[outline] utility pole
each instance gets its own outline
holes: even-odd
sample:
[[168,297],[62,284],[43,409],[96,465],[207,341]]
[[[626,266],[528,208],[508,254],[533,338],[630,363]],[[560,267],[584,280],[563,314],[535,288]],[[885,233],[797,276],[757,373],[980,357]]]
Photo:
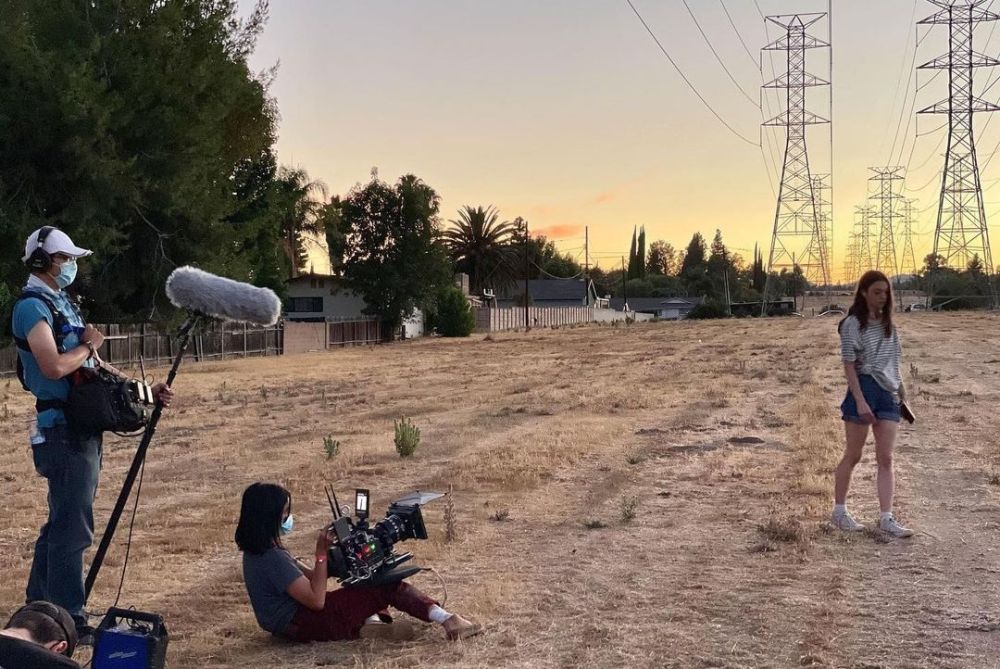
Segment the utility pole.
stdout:
[[627,277],[626,273],[625,266],[624,256],[622,256],[622,270],[623,292],[623,312],[627,313],[628,309],[627,296]]
[[806,138],[806,126],[830,122],[806,110],[806,90],[811,87],[828,86],[829,82],[806,72],[806,54],[808,49],[829,48],[830,44],[808,34],[806,29],[827,16],[826,12],[773,16],[768,16],[766,20],[783,28],[786,34],[766,46],[764,50],[785,51],[786,71],[763,87],[783,90],[785,94],[785,111],[763,125],[786,128],[786,145],[777,202],[761,313],[765,316],[772,273],[782,269],[793,271],[797,263],[808,282],[830,284],[829,262],[824,252],[820,219],[810,169]]
[[529,245],[529,233],[527,219],[524,222],[524,310],[524,319],[526,331],[530,331],[529,312],[529,257],[528,253]]
[[869,168],[874,174],[868,181],[876,183],[876,189],[872,198],[876,203],[876,217],[879,222],[878,245],[875,260],[875,269],[884,272],[892,282],[893,277],[898,278],[898,259],[895,242],[895,221],[901,217],[900,208],[896,203],[901,197],[896,186],[897,183],[901,185],[903,181],[903,167],[895,166]]
[[928,0],[942,10],[920,21],[918,25],[947,25],[949,29],[949,52],[919,66],[918,69],[946,69],[949,77],[949,93],[948,98],[921,110],[917,114],[948,114],[948,137],[933,248],[933,254],[942,256],[945,266],[961,271],[976,257],[982,261],[995,303],[994,269],[974,136],[973,120],[975,113],[1000,111],[1000,106],[974,95],[974,69],[1000,65],[1000,60],[974,51],[973,46],[974,28],[981,22],[1000,20],[1000,16],[984,7],[989,0]]
[[585,266],[584,279],[585,301],[585,305],[589,307],[590,305],[590,299],[589,286],[590,282],[589,277],[589,226],[585,226]]

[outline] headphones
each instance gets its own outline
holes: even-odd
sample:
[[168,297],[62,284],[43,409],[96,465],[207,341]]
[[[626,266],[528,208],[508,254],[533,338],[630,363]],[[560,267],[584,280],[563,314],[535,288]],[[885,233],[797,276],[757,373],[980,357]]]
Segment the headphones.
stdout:
[[34,612],[40,614],[54,622],[63,632],[63,640],[68,644],[64,655],[71,657],[76,646],[78,637],[76,632],[75,625],[68,628],[64,621],[60,619],[60,613],[65,613],[52,603],[45,601],[34,601],[23,606],[12,615],[11,619],[24,612]]
[[47,238],[52,231],[58,229],[53,226],[44,226],[38,231],[36,248],[27,259],[25,264],[30,270],[38,272],[47,272],[52,267],[53,263],[51,255],[44,250],[43,246]]

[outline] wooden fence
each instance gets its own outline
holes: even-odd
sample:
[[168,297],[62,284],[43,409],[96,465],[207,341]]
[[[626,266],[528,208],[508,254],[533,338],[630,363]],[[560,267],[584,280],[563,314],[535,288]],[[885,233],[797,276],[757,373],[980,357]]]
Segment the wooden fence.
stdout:
[[[568,325],[582,323],[589,323],[594,321],[594,308],[582,306],[578,307],[528,307],[527,316],[531,327],[544,327]],[[524,307],[500,308],[493,308],[486,307],[476,309],[476,331],[493,332],[525,327],[525,311]]]

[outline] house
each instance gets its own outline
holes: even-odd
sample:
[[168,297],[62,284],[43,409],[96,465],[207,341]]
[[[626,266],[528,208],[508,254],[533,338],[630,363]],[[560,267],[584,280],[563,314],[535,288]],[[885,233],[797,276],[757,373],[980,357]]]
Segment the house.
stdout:
[[[593,282],[589,280],[549,279],[528,280],[527,287],[531,306],[542,307],[562,307],[593,306],[597,303],[598,299]],[[496,302],[498,307],[511,307],[516,305],[523,304],[523,297],[525,290],[525,281],[519,280],[497,292]]]
[[338,321],[365,318],[363,311],[366,306],[364,299],[345,286],[343,279],[329,275],[306,273],[286,281],[287,291],[284,314],[286,320],[299,321]]
[[[704,303],[704,297],[637,297],[628,299],[628,310],[634,312],[651,314],[663,320],[680,320],[685,318],[694,307]],[[625,300],[619,296],[611,299],[611,308],[620,311],[625,307]]]
[[[286,281],[287,295],[285,302],[284,318],[289,321],[320,322],[332,322],[368,319],[372,317],[365,314],[366,301],[347,286],[342,278],[329,275],[307,273]],[[410,317],[405,318],[398,336],[404,340],[424,335],[424,315],[418,308]]]

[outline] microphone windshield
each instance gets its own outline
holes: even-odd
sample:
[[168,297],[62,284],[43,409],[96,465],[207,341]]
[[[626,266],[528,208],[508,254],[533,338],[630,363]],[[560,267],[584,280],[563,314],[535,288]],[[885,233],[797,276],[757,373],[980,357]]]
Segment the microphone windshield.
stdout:
[[218,318],[262,325],[272,325],[277,322],[281,309],[280,300],[272,290],[225,278],[188,266],[175,269],[166,281],[166,295],[176,307]]

